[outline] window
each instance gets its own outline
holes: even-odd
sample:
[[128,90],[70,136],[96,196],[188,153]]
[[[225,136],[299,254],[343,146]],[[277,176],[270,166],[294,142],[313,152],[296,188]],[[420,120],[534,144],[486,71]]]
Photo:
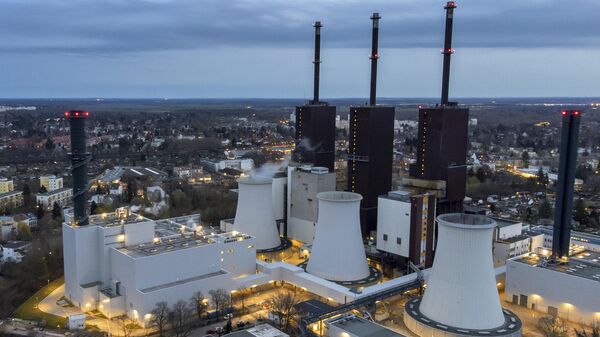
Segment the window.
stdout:
[[388,240],[388,235],[387,234],[383,234],[383,240],[386,241]]
[[396,243],[399,245],[401,245],[402,239],[399,237],[397,237]]

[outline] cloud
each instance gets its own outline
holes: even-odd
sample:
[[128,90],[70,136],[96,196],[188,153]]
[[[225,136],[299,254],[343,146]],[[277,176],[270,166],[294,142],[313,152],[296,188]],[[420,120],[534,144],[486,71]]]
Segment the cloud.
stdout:
[[[324,48],[368,48],[370,29],[369,14],[377,10],[383,17],[381,25],[381,48],[441,47],[443,35],[443,1],[400,0],[374,0],[364,1],[342,0],[88,0],[3,0],[0,6],[0,52],[30,53],[49,52],[84,54],[112,54],[153,51],[205,49],[220,46],[302,48],[310,47],[312,39],[312,21],[320,20],[324,21],[323,38]],[[499,1],[461,0],[456,13],[455,37],[456,47],[594,47],[600,43],[600,27],[597,23],[600,10],[600,1],[572,0],[567,2],[555,0],[507,0]]]

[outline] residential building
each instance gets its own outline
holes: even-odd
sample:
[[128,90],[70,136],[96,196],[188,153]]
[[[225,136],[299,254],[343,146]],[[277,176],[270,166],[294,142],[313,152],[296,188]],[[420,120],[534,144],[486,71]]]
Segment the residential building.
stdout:
[[10,241],[0,245],[0,264],[8,262],[14,262],[19,263],[22,259],[31,246],[31,242],[21,241]]
[[2,193],[0,193],[0,210],[4,211],[10,209],[21,207],[24,205],[23,192],[18,190],[13,190],[13,191]]
[[73,188],[63,188],[56,190],[50,191],[43,193],[38,193],[36,197],[37,203],[40,204],[47,209],[51,209],[55,203],[62,207],[63,207],[70,203],[73,195]]
[[0,178],[0,193],[5,193],[10,192],[14,190],[14,183],[12,179],[2,178]]
[[40,187],[44,186],[45,187],[47,191],[52,191],[64,188],[63,183],[63,178],[52,175],[50,176],[41,176],[39,179],[40,183]]

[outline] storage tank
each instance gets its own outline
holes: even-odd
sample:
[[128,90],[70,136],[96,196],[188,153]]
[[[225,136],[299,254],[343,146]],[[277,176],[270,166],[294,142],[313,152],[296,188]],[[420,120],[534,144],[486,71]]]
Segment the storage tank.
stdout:
[[307,272],[331,281],[353,281],[367,278],[370,274],[360,230],[359,208],[362,195],[350,192],[332,191],[317,193],[318,205],[318,215],[315,234],[310,257],[306,268]]
[[272,178],[254,177],[242,177],[237,180],[239,186],[237,207],[234,221],[233,230],[256,237],[256,246],[257,250],[271,249],[279,246],[281,243],[274,215],[273,204],[272,199],[273,195],[272,182]]
[[435,258],[424,296],[408,302],[406,306],[405,324],[419,336],[447,336],[478,335],[482,331],[503,336],[520,336],[520,321],[511,313],[502,309],[496,283],[492,252],[493,232],[497,222],[485,216],[457,213],[438,215],[438,240]]

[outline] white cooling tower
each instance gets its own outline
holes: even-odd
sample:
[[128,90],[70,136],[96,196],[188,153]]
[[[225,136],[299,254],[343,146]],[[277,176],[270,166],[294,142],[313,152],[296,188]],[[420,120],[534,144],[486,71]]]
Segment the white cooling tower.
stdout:
[[257,250],[271,249],[279,246],[281,242],[275,221],[272,198],[273,194],[272,189],[272,179],[259,177],[242,177],[237,180],[239,186],[237,207],[234,221],[233,230],[256,237],[256,246]]
[[411,330],[421,336],[438,336],[487,334],[520,336],[520,323],[509,311],[503,312],[497,288],[492,253],[492,243],[495,221],[485,216],[455,213],[438,216],[438,240],[434,262],[423,298],[407,302],[405,320]]
[[322,192],[317,195],[318,203],[318,216],[315,235],[309,260],[306,268],[307,272],[332,281],[353,281],[366,278],[370,275],[360,229],[359,210],[362,196],[356,193],[336,191],[338,192]]

